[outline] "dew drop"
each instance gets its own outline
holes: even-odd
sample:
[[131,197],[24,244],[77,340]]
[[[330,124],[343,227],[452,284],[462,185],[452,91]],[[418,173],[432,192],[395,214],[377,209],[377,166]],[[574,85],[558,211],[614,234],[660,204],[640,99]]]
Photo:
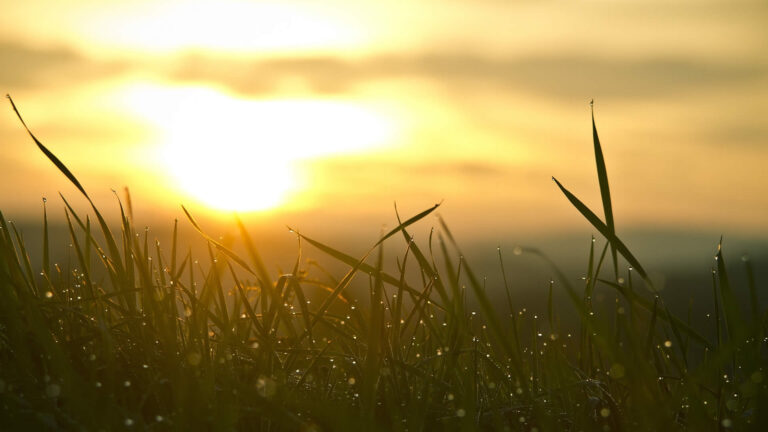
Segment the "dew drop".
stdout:
[[610,367],[609,372],[610,376],[615,379],[619,379],[625,376],[625,367],[621,364],[619,363],[615,363]]
[[188,363],[192,366],[196,366],[200,363],[202,358],[201,354],[200,354],[196,352],[192,352],[187,355],[187,359]]
[[58,384],[52,383],[46,386],[45,392],[47,397],[52,398],[56,398],[60,395],[61,391],[61,387]]

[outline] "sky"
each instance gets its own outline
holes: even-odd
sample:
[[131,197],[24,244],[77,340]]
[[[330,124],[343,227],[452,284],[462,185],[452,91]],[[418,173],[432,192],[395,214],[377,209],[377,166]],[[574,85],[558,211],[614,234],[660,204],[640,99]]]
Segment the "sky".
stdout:
[[[0,21],[0,91],[11,95],[32,131],[75,173],[101,207],[116,209],[113,189],[121,196],[128,186],[136,213],[149,219],[182,218],[181,203],[202,217],[226,222],[236,210],[244,219],[282,230],[287,224],[312,231],[351,232],[363,226],[372,234],[395,224],[393,202],[405,216],[442,202],[440,212],[462,237],[491,239],[517,233],[549,235],[591,229],[556,188],[550,177],[554,176],[601,215],[592,144],[589,101],[594,99],[595,115],[608,168],[618,233],[634,230],[697,232],[767,238],[768,198],[768,4],[763,1],[656,0],[592,1],[249,2],[245,1],[29,1],[4,3]],[[0,211],[17,219],[39,219],[42,197],[55,200],[59,192],[81,205],[76,191],[33,145],[8,105],[0,111]]]

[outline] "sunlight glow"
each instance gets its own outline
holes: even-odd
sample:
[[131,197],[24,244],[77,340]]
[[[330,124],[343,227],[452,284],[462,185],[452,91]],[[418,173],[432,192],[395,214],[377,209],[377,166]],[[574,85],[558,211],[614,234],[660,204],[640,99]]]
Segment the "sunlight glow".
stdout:
[[124,98],[135,112],[155,124],[162,135],[162,159],[172,177],[187,195],[215,209],[243,211],[266,210],[285,204],[292,194],[309,187],[297,163],[302,161],[366,150],[392,141],[394,128],[391,119],[372,108],[350,102],[306,99],[254,100],[240,99],[211,88],[201,87],[166,87],[144,85],[125,90]]
[[346,49],[365,44],[366,32],[363,26],[329,10],[310,3],[294,2],[251,2],[232,0],[212,1],[194,0],[187,1],[139,2],[93,9],[81,20],[88,25],[81,29],[96,44],[117,45],[146,52],[159,52],[164,53],[188,49],[200,49],[221,52],[256,52],[260,54],[271,53],[302,52],[326,49]]

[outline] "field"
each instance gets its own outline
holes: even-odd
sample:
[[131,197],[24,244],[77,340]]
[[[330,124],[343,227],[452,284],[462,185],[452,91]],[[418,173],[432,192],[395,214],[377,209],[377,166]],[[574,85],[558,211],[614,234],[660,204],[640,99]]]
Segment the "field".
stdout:
[[[301,231],[295,264],[287,273],[271,273],[245,226],[239,223],[238,253],[213,238],[187,213],[187,219],[207,242],[207,252],[195,257],[175,234],[160,243],[134,224],[129,207],[118,200],[122,216],[117,221],[106,220],[72,172],[29,132],[36,145],[91,204],[91,211],[83,215],[63,200],[72,246],[68,264],[52,262],[48,234],[47,202],[41,225],[45,235],[41,254],[33,260],[18,229],[0,214],[0,422],[4,430],[382,430],[391,431],[450,430],[570,431],[589,430],[765,430],[768,426],[768,310],[762,309],[751,261],[743,261],[745,287],[735,287],[720,249],[713,261],[709,318],[702,326],[688,314],[672,313],[639,261],[615,232],[606,165],[593,119],[594,148],[604,216],[600,218],[557,180],[555,185],[602,237],[591,241],[583,279],[565,273],[536,249],[517,247],[509,255],[535,255],[549,264],[555,277],[542,293],[548,299],[543,310],[530,310],[512,287],[515,279],[526,276],[505,272],[506,251],[498,250],[503,286],[489,286],[475,273],[444,223],[427,238],[413,238],[408,231],[439,206],[402,219],[362,256],[352,256]],[[323,260],[343,263],[349,271],[338,275],[324,271]],[[597,306],[592,299],[598,292],[612,300]],[[318,261],[304,259],[305,249],[320,254]],[[557,296],[567,298],[568,312],[558,308]],[[560,319],[566,313],[577,316],[576,324]]]

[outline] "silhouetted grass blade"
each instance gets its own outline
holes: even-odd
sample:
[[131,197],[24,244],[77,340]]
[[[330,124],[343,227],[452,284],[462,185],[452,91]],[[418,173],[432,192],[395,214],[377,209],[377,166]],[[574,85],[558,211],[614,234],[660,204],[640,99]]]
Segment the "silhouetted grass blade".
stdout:
[[744,316],[740,310],[736,296],[732,289],[722,253],[722,239],[718,246],[718,251],[716,257],[717,273],[724,315],[726,331],[727,331],[730,343],[735,344],[741,343],[745,328],[745,323]]
[[27,126],[10,95],[6,95],[11,104],[14,111],[29,135],[33,140],[37,146],[48,158],[81,192],[84,196],[89,197],[85,190],[77,179],[67,167],[51,152],[40,142]]
[[562,185],[556,178],[552,178],[560,189],[574,206],[608,241],[615,245],[618,251],[637,271],[649,286],[653,288],[653,285],[644,269],[639,262],[619,238],[609,230],[607,226],[585,205],[581,201],[565,188]]
[[26,130],[37,146],[48,158],[76,187],[86,198],[89,202],[97,217],[103,233],[108,244],[113,264],[119,276],[122,277],[122,265],[119,258],[119,252],[114,239],[104,219],[81,184],[69,169],[51,152],[40,142],[27,126],[10,95],[5,95],[9,100],[16,115]]
[[[698,332],[689,325],[668,312],[669,311],[665,309],[656,312],[660,319],[671,322],[674,321],[673,325],[698,342],[703,346],[710,349],[712,348],[712,344]],[[614,288],[618,291],[625,297],[632,307],[638,306],[650,312],[653,310],[653,302],[618,284],[608,280],[598,279],[599,282]]]
[[[373,275],[375,272],[375,268],[369,264],[361,263],[359,259],[353,257],[329,246],[297,232],[300,237],[316,248],[342,262],[352,267],[356,267],[361,271],[369,275]],[[385,272],[381,272],[381,279],[388,284],[396,287],[400,287],[399,279]],[[403,289],[413,295],[418,296],[422,293],[407,284],[403,285]],[[443,308],[439,304],[435,304],[439,308]]]
[[214,239],[204,232],[197,223],[186,208],[182,204],[182,209],[190,222],[193,226],[203,237],[217,248],[251,274],[258,277],[257,273],[252,270],[246,262],[231,250]]
[[49,232],[47,210],[47,205],[46,207],[47,200],[43,198],[44,221],[43,222],[43,245],[42,270],[46,276],[50,276],[50,253],[49,236]]
[[760,319],[759,301],[752,262],[748,256],[744,256],[743,259],[747,276],[747,282],[749,290],[750,300],[750,307],[753,327],[759,325]]
[[[591,102],[593,142],[599,184],[605,217],[606,226],[609,232],[615,237],[615,229],[609,184],[605,162],[594,119],[594,106]],[[614,276],[618,280],[618,272],[617,249],[609,237],[611,244],[611,251],[613,260]]]
[[240,218],[236,216],[236,222],[238,226],[241,236],[245,243],[247,251],[251,258],[251,260],[255,266],[258,276],[266,287],[273,287],[273,282],[270,276],[256,247],[255,246],[251,237]]

